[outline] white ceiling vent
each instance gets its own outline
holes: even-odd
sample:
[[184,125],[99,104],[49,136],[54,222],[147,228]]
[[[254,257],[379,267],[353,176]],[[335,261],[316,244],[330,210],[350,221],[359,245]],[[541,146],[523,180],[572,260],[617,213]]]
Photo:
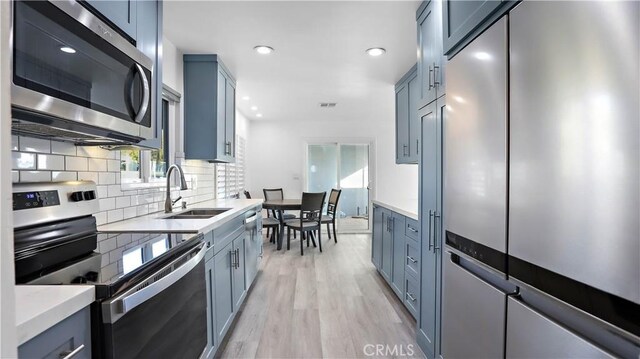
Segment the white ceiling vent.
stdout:
[[336,107],[337,103],[333,103],[325,102],[324,103],[320,103],[320,107],[325,108],[331,108]]

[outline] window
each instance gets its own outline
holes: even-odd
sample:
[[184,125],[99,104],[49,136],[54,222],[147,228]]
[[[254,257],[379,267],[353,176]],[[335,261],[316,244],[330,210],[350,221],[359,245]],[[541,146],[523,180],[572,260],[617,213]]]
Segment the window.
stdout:
[[245,188],[245,138],[236,135],[236,162],[229,164],[216,164],[216,198],[223,198],[240,197]]
[[161,148],[154,150],[126,149],[121,151],[120,167],[121,173],[121,183],[126,184],[147,183],[151,183],[164,181],[167,168],[170,157],[169,150],[170,121],[175,122],[174,114],[179,102],[179,96],[167,94],[163,90],[162,111],[160,124],[160,138]]

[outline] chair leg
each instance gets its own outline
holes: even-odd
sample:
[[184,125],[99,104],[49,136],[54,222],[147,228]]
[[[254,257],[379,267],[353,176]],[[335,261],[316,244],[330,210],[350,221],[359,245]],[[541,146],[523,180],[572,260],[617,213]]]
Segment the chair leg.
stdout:
[[297,231],[295,230],[293,231],[294,237],[294,239],[297,239]]
[[311,233],[309,232],[304,232],[306,238],[307,246],[308,248],[310,244],[310,239]]
[[312,243],[314,247],[317,247],[316,241],[315,240],[316,236],[315,231],[311,231],[313,232],[310,232],[310,235]]
[[[336,226],[335,219],[333,222],[333,228],[334,238],[334,242],[337,243],[337,239]],[[330,240],[330,237],[329,238]]]
[[[322,252],[321,237],[321,230],[318,230],[318,241],[319,251]],[[335,235],[334,236],[335,238]]]
[[290,246],[291,232],[290,227],[287,227],[287,250],[290,250]]
[[270,238],[270,228],[267,228],[266,236]]
[[301,252],[301,256],[303,256],[303,246],[304,248],[303,244],[304,240],[303,236],[304,232],[301,232],[300,247]]
[[330,223],[325,224],[327,225],[328,238],[331,239],[330,224]]

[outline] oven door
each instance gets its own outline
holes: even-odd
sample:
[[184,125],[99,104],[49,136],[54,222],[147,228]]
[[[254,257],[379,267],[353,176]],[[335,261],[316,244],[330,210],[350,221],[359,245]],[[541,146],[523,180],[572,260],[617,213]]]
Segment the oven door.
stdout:
[[103,331],[102,344],[105,358],[199,358],[207,345],[206,302],[206,290],[204,260],[206,247],[202,241],[196,246],[116,297],[102,303]]
[[153,137],[154,131],[151,114],[153,96],[151,82],[153,62],[126,40],[102,22],[76,1],[14,1],[13,6],[13,33],[12,62],[13,66],[12,93],[13,117],[19,120],[14,125],[14,131],[27,134],[36,127],[26,125],[33,122],[72,131],[84,132],[109,138],[133,138],[137,140]]

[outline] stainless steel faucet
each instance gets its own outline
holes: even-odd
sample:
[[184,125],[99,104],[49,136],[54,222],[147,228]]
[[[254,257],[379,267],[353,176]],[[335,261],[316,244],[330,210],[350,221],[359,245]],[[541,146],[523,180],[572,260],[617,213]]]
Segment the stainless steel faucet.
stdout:
[[177,169],[180,176],[180,190],[184,190],[188,189],[187,185],[182,168],[176,164],[172,164],[168,169],[166,173],[166,192],[165,209],[165,213],[171,213],[173,205],[183,197],[180,196],[176,199],[172,201],[170,191],[170,179],[173,169]]

